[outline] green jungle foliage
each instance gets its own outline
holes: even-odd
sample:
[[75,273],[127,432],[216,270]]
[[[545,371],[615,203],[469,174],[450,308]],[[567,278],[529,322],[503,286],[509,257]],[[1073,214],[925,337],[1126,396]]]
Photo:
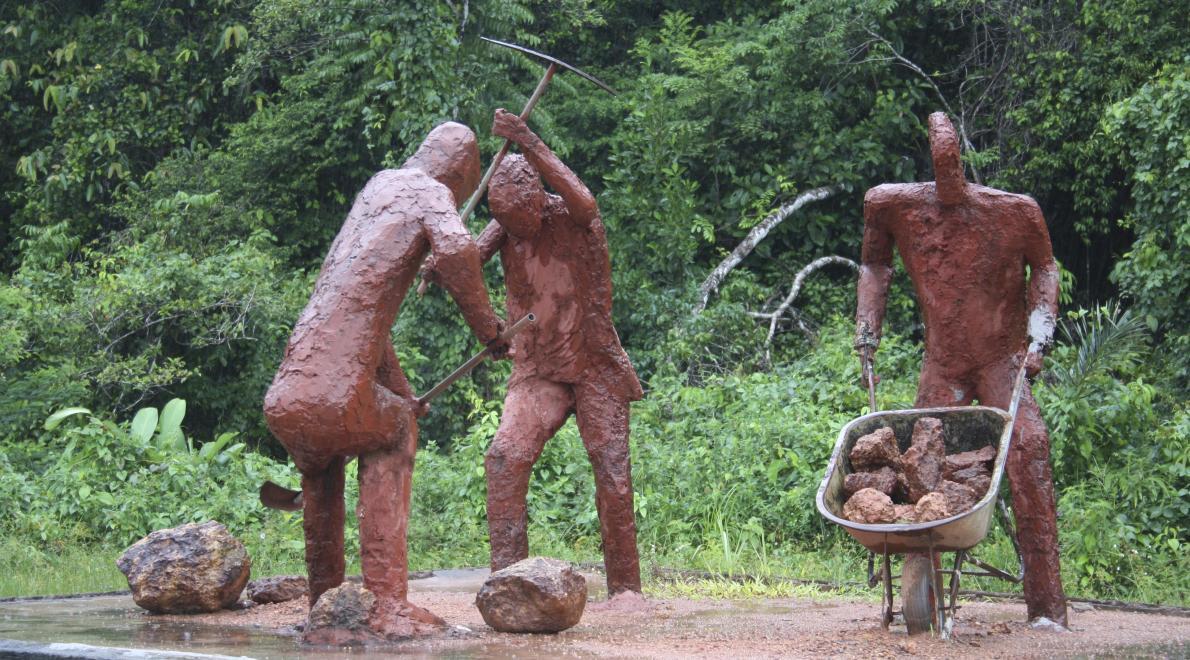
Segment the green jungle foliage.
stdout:
[[[1190,513],[1190,348],[1185,257],[1190,246],[1189,15],[1162,1],[787,0],[780,2],[475,1],[267,0],[53,0],[0,4],[0,557],[10,573],[95,550],[110,554],[155,528],[216,517],[244,539],[260,566],[300,567],[300,517],[261,509],[254,494],[264,478],[295,486],[297,477],[262,422],[261,400],[326,251],[357,191],[376,170],[400,165],[432,126],[452,118],[476,128],[486,158],[500,143],[488,134],[493,109],[522,107],[542,71],[537,62],[478,40],[491,35],[554,54],[603,79],[620,93],[611,96],[572,75],[558,75],[529,122],[597,194],[611,246],[617,328],[648,392],[633,408],[633,460],[642,552],[653,561],[731,572],[743,570],[851,579],[862,569],[862,550],[819,517],[811,503],[839,427],[867,409],[850,340],[855,280],[846,268],[812,273],[767,350],[768,319],[802,266],[821,256],[859,257],[863,192],[874,184],[932,179],[923,119],[945,109],[963,133],[968,175],[985,184],[1034,195],[1045,214],[1063,274],[1063,326],[1034,390],[1051,429],[1066,582],[1078,594],[1186,602]],[[486,562],[482,455],[495,430],[509,365],[484,365],[440,398],[422,424],[411,542],[416,566]],[[547,448],[534,473],[530,500],[534,549],[586,561],[600,555],[590,470],[575,428],[569,424]],[[405,300],[392,342],[416,390],[424,391],[477,349],[448,296],[433,290]],[[909,283],[898,267],[879,357],[881,407],[910,407],[923,337]],[[830,190],[777,225],[727,277],[702,314],[692,314],[703,278],[762,220],[810,189]],[[493,301],[503,304],[501,269],[488,267]],[[1012,554],[999,532],[985,544],[993,558]],[[470,226],[476,233],[489,218],[482,204]]]

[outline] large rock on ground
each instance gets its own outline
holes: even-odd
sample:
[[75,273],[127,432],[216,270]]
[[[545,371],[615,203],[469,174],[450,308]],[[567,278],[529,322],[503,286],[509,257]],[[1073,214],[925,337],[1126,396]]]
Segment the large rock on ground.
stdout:
[[373,632],[369,626],[369,618],[375,602],[374,594],[359,584],[351,582],[345,582],[339,586],[325,591],[310,610],[302,640],[312,644],[339,645],[364,644],[381,641],[380,637]]
[[918,420],[914,427],[911,446],[904,454],[901,461],[909,501],[915,503],[928,493],[936,490],[940,483],[944,464],[946,459],[942,425],[941,421],[935,418],[926,417]]
[[494,629],[501,632],[540,633],[554,633],[570,628],[580,621],[587,599],[586,580],[569,563],[549,558],[534,557],[521,561],[491,574],[477,595],[476,604],[485,622]]
[[876,471],[870,472],[857,472],[849,474],[844,478],[844,492],[851,495],[865,488],[872,488],[891,496],[897,485],[897,477],[892,468],[885,466]]
[[896,512],[891,498],[884,493],[872,488],[865,488],[855,493],[844,505],[843,512],[846,519],[856,522],[868,524],[884,524],[893,523],[896,519]]
[[901,456],[893,430],[888,427],[883,427],[874,432],[857,439],[849,455],[851,466],[854,472],[874,471],[886,466],[894,469],[898,467]]
[[128,548],[116,562],[128,580],[134,600],[141,607],[155,613],[197,613],[212,612],[235,605],[249,578],[251,562],[243,544],[231,535],[223,525],[212,520],[201,524],[191,523],[168,529],[155,531]]
[[293,575],[289,576],[275,576],[252,581],[247,584],[247,597],[257,603],[265,604],[283,602],[300,598],[305,596],[308,588],[307,579],[303,576]]

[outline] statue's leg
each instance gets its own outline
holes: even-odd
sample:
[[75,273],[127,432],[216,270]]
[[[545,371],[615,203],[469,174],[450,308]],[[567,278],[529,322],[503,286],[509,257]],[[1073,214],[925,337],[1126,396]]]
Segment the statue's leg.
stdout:
[[392,440],[388,447],[363,454],[359,457],[360,496],[357,511],[360,528],[361,565],[364,586],[377,598],[370,617],[370,625],[377,632],[392,638],[406,637],[432,631],[446,623],[430,612],[408,603],[408,566],[407,539],[414,460],[417,447],[417,424],[409,402],[376,384],[377,419]]
[[[1066,601],[1061,582],[1056,507],[1050,459],[1050,443],[1046,427],[1030,389],[1027,385],[1021,396],[1012,441],[1007,460],[1006,471],[1011,487],[1013,510],[1024,567],[1023,585],[1029,620],[1044,616],[1063,626],[1067,625]],[[1019,367],[1009,359],[982,372],[978,387],[980,403],[1008,410],[1012,391]]]
[[303,473],[302,480],[303,501],[303,525],[306,543],[306,557],[309,591],[309,602],[312,607],[323,592],[338,586],[343,582],[345,569],[344,540],[345,507],[344,498],[344,467],[347,459],[340,457],[332,459],[326,467],[319,471]]
[[516,379],[515,375],[507,394],[499,428],[485,458],[487,485],[487,511],[490,537],[492,570],[498,570],[528,557],[527,520],[526,498],[532,467],[540,455],[545,444],[565,422],[573,409],[574,401],[570,386],[536,378]]
[[601,382],[584,382],[575,386],[577,423],[594,472],[597,510],[599,516],[609,597],[626,591],[641,592],[639,559],[637,550],[629,449],[629,402],[608,392]]

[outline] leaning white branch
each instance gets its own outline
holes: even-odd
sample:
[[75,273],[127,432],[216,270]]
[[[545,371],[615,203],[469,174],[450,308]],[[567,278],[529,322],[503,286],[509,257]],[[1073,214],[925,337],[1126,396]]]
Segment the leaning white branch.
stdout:
[[782,302],[769,317],[770,323],[768,334],[765,341],[765,364],[771,364],[771,346],[779,322],[786,313],[798,295],[807,277],[815,271],[829,265],[845,265],[858,272],[859,266],[855,261],[839,256],[826,256],[815,260],[804,267],[796,274],[788,294]]
[[709,299],[726,277],[767,235],[770,231],[796,211],[808,203],[820,201],[829,197],[839,190],[837,186],[824,186],[802,193],[791,202],[780,207],[752,229],[738,246],[710,274],[700,286],[700,299],[693,311],[693,316],[698,316],[707,306]]

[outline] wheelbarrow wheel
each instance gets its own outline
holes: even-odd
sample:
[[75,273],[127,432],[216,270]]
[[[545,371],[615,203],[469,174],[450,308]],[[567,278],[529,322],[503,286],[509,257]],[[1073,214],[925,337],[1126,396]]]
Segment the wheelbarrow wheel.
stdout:
[[928,632],[932,627],[934,619],[931,604],[931,559],[929,555],[912,555],[906,559],[902,569],[901,588],[902,611],[909,636]]

